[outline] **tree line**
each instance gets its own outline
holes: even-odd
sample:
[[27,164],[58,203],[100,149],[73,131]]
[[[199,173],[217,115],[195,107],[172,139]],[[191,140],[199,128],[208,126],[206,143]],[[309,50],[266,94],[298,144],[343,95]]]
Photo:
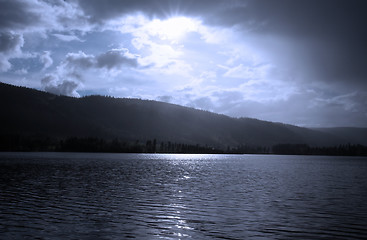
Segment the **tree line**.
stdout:
[[159,141],[155,139],[143,141],[139,140],[129,141],[116,138],[108,140],[107,139],[92,137],[74,137],[59,139],[42,136],[0,135],[0,151],[31,151],[70,152],[100,152],[123,153],[196,153],[205,154],[203,153],[213,154],[277,154],[300,155],[328,155],[351,156],[367,156],[367,146],[356,144],[348,144],[329,147],[312,147],[306,144],[278,144],[271,147],[261,146],[241,145],[234,147],[229,146],[225,149],[220,148],[207,145],[179,143],[170,141]]
[[321,147],[312,147],[306,144],[279,144],[272,147],[273,154],[301,155],[320,155],[343,156],[367,156],[367,146],[362,145],[358,144],[342,144],[337,146]]
[[40,151],[63,152],[100,152],[123,153],[224,153],[224,151],[207,145],[203,146],[199,144],[187,144],[168,141],[157,141],[156,139],[144,141],[139,140],[133,141],[125,141],[117,138],[109,140],[93,137],[73,137],[62,139],[58,139],[47,137],[38,136],[26,137],[18,135],[4,135],[0,137],[0,151]]

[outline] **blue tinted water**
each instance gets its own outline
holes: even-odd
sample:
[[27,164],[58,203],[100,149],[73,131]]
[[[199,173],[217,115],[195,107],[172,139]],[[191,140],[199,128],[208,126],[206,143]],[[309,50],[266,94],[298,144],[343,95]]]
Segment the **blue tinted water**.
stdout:
[[188,155],[156,154],[96,154],[74,153],[0,153],[0,239],[125,239],[129,238],[146,239],[309,239],[360,239],[367,236],[367,158],[300,156],[243,155]]

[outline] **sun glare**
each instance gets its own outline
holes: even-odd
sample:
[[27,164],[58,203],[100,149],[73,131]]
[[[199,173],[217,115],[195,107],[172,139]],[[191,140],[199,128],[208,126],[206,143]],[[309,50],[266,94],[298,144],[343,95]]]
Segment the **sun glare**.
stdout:
[[200,24],[201,23],[197,20],[185,17],[174,17],[166,20],[162,20],[156,19],[149,23],[147,27],[149,31],[150,31],[152,35],[157,35],[160,39],[165,40],[177,41],[184,37],[187,33],[195,31],[197,31]]

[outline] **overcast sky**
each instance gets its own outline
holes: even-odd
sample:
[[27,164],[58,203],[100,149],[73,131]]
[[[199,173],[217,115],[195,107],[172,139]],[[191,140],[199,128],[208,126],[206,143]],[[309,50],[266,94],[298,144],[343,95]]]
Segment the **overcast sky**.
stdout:
[[40,89],[53,93],[77,97],[94,94],[157,100],[203,109],[236,117],[249,117],[310,127],[356,126],[367,127],[367,1],[311,0],[242,1],[220,0],[125,0],[0,0],[0,82]]

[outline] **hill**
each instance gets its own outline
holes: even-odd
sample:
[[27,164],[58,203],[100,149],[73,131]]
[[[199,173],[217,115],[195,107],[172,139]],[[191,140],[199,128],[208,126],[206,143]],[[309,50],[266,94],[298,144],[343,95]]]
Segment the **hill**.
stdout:
[[247,118],[233,118],[223,115],[167,103],[147,100],[93,96],[78,98],[59,96],[37,90],[0,83],[0,105],[2,110],[0,114],[0,131],[3,138],[14,135],[28,137],[41,136],[53,139],[65,139],[73,137],[84,138],[89,137],[100,138],[108,140],[117,139],[125,141],[143,141],[152,140],[176,142],[187,144],[198,144],[223,149],[241,146],[259,146],[270,147],[277,144],[307,144],[311,146],[330,146],[349,143],[360,144],[366,144],[367,129],[344,128],[330,129],[310,129],[284,124],[270,122]]

